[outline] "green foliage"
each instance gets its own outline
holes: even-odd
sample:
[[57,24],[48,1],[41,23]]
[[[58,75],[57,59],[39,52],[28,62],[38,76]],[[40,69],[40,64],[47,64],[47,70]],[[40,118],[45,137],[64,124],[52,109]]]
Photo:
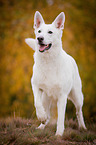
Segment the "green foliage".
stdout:
[[[34,14],[37,9],[42,13],[46,23],[51,23],[58,14],[62,11],[64,11],[66,16],[66,20],[64,32],[62,40],[63,42],[63,46],[65,51],[74,57],[78,65],[80,73],[82,79],[84,96],[84,105],[83,109],[86,120],[90,120],[90,118],[96,121],[96,93],[95,89],[96,85],[96,65],[95,61],[96,55],[96,19],[95,15],[96,9],[95,4],[96,6],[96,0],[89,1],[91,0],[80,1],[82,0],[75,0],[71,1],[67,0],[66,1],[60,0],[61,1],[54,0],[52,5],[50,5],[44,0],[7,0],[9,1],[0,0],[0,117],[13,116],[14,112],[16,116],[20,116],[29,117],[34,116],[33,94],[32,93],[30,79],[32,74],[33,58],[33,51],[25,44],[24,39],[28,37],[34,38],[34,31],[32,27],[33,26]],[[75,111],[73,105],[69,102],[67,109],[67,117],[72,116],[72,110]]]

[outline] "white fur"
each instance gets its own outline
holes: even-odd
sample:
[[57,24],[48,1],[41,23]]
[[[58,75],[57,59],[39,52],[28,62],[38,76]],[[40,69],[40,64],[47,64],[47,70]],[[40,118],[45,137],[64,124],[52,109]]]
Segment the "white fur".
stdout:
[[[50,119],[50,108],[52,104],[52,100],[58,101],[57,102],[58,115],[57,124],[57,128],[56,135],[58,135],[62,136],[64,129],[64,123],[66,107],[67,102],[67,98],[71,100],[75,106],[76,108],[76,112],[79,124],[79,127],[84,127],[82,128],[86,129],[83,118],[82,111],[83,100],[82,87],[81,81],[78,70],[77,66],[74,59],[65,52],[62,47],[62,43],[61,39],[62,35],[62,30],[64,26],[65,18],[65,16],[63,12],[59,14],[52,24],[45,24],[45,23],[40,13],[37,11],[35,14],[34,21],[34,25],[36,37],[35,41],[28,39],[27,44],[32,47],[35,50],[34,56],[34,60],[35,62],[33,68],[33,75],[31,80],[34,96],[34,103],[36,108],[36,112],[38,119],[42,121],[46,121],[45,124],[41,124],[38,128],[42,129],[46,126]],[[44,37],[44,44],[48,44],[51,43],[52,45],[50,49],[45,51],[44,53],[39,52],[39,46],[37,38],[39,37]],[[54,33],[50,34],[49,35],[48,31],[52,31]],[[41,30],[41,33],[38,33],[38,30]]]
[[26,38],[25,41],[35,52],[35,39],[31,38]]

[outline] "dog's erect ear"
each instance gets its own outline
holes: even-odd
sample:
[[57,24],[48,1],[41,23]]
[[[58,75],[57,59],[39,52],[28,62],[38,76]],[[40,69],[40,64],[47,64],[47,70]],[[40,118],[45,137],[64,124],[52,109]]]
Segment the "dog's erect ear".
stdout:
[[39,28],[41,24],[45,23],[44,22],[42,15],[37,11],[36,12],[34,18],[34,28]]
[[35,51],[35,39],[31,38],[26,38],[25,41],[28,45],[29,46]]
[[52,24],[54,24],[56,28],[61,29],[63,29],[64,28],[65,16],[64,12],[61,12],[56,18],[53,22]]

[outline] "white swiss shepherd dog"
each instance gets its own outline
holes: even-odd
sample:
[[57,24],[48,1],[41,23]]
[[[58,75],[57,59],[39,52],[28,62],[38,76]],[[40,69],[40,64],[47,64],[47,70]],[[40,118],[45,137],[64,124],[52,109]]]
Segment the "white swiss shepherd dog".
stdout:
[[71,100],[75,106],[76,108],[76,113],[80,129],[81,128],[87,129],[86,128],[84,122],[82,111],[83,101],[83,97],[81,80],[79,75],[78,68],[74,59],[63,50],[62,45],[61,36],[62,38],[62,29],[64,28],[65,16],[65,15],[62,11],[55,19],[52,24],[45,24],[45,23],[41,14],[37,11],[36,12],[34,18],[34,27],[35,31],[36,39],[29,38],[25,39],[25,41],[34,51],[35,49],[34,58],[33,75],[31,81],[33,91],[34,95],[34,103],[36,110],[36,114],[38,118],[41,122],[40,126],[38,128],[43,130],[48,123],[50,119],[50,107],[53,105],[52,100],[56,101],[58,117],[57,120],[57,128],[56,135],[58,135],[62,136],[64,131],[64,123],[66,107],[67,102],[67,98]]

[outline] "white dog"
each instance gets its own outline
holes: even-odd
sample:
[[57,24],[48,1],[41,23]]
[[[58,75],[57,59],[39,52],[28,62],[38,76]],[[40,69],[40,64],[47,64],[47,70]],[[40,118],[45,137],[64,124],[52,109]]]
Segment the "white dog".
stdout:
[[63,12],[60,13],[53,22],[52,24],[45,24],[45,23],[42,16],[41,15],[38,11],[36,11],[34,19],[34,26],[36,37],[36,39],[29,38],[25,40],[27,44],[35,50],[34,56],[34,60],[35,62],[33,68],[33,75],[31,80],[34,96],[34,102],[36,109],[36,114],[39,120],[41,120],[41,124],[38,128],[42,129],[46,126],[50,119],[50,108],[52,104],[52,100],[58,101],[57,102],[58,115],[57,124],[57,128],[56,135],[58,135],[62,136],[64,129],[65,109],[66,111],[67,98],[71,100],[75,106],[76,108],[76,113],[79,125],[79,127],[86,129],[83,118],[82,111],[83,100],[82,87],[81,81],[78,70],[77,66],[74,59],[65,52],[62,47],[62,43],[61,39],[62,35],[62,29],[64,28],[65,16]]

